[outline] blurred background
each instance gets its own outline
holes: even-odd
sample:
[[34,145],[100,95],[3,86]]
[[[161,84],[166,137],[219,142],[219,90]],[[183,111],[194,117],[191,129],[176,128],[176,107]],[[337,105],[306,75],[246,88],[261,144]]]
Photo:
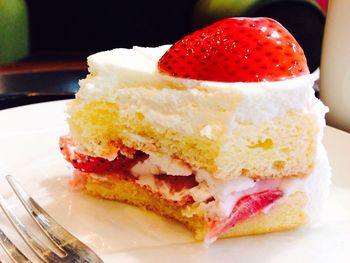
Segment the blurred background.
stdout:
[[314,71],[319,67],[324,27],[328,1],[324,0],[180,0],[173,1],[155,0],[114,1],[110,0],[91,1],[77,0],[72,1],[64,0],[0,0],[0,109],[42,101],[70,98],[78,87],[77,81],[86,75],[86,57],[90,54],[100,51],[119,47],[146,46],[155,46],[173,43],[185,35],[196,29],[203,27],[223,18],[235,16],[264,16],[276,19],[292,33],[304,50],[307,57],[310,70]]

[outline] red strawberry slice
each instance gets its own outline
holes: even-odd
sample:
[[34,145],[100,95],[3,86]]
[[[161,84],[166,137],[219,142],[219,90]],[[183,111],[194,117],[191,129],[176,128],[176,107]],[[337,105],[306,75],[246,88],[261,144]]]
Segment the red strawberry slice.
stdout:
[[209,232],[206,238],[206,242],[211,242],[215,240],[219,235],[225,232],[234,226],[238,223],[251,217],[255,215],[259,212],[264,208],[271,204],[283,196],[283,193],[279,188],[271,190],[266,190],[248,195],[244,196],[237,201],[232,211],[230,216],[220,221],[216,221],[212,222],[209,228]]
[[246,82],[277,81],[307,74],[309,71],[304,53],[302,49],[292,35],[281,25],[275,20],[268,18],[228,18],[213,24],[200,30],[194,32],[175,43],[161,58],[158,63],[158,68],[160,72],[171,76],[192,79],[225,82]]
[[111,161],[104,158],[98,157],[94,157],[83,154],[75,151],[75,145],[73,141],[70,136],[62,136],[59,141],[60,149],[65,159],[73,165],[77,169],[84,172],[99,173],[108,173],[116,171],[128,171],[138,162],[143,160],[147,158],[147,155],[141,152],[137,151],[133,159],[129,159],[124,156],[119,154],[117,158]]
[[194,174],[187,176],[170,175],[164,174],[160,174],[155,176],[158,181],[163,182],[168,185],[168,186],[171,190],[175,192],[179,192],[184,189],[190,189],[198,185],[198,183],[195,178]]

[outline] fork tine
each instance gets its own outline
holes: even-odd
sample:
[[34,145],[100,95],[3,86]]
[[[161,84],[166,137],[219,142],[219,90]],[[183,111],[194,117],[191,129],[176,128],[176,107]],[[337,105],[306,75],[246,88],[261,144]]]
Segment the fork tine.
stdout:
[[[31,261],[19,250],[5,234],[0,228],[0,244],[3,248],[6,253],[11,259],[13,262],[20,263],[31,263]],[[0,261],[1,263],[1,259]]]
[[41,243],[32,233],[28,231],[18,218],[14,214],[9,207],[1,195],[0,196],[0,205],[5,214],[16,230],[27,244],[39,258],[40,258],[45,262],[54,260],[58,261],[60,258]]
[[[60,225],[41,207],[38,204],[33,198],[29,196],[19,184],[11,175],[7,175],[6,178],[14,191],[28,212],[50,240],[64,252],[66,253],[66,257],[79,257],[88,259],[87,262],[103,262],[90,248],[75,237]],[[73,258],[67,259],[65,260],[73,260]]]

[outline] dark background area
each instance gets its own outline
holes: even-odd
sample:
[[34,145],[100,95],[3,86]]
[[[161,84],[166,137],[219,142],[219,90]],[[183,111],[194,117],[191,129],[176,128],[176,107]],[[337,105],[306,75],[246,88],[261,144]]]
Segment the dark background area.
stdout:
[[50,51],[91,53],[118,47],[130,47],[134,45],[145,46],[155,46],[174,42],[190,31],[191,20],[192,14],[196,0],[180,0],[166,1],[158,0],[144,1],[140,0],[126,1],[85,1],[75,0],[67,1],[27,0],[29,14],[31,43],[31,49],[33,52],[44,51]]
[[[99,0],[101,1],[67,0],[27,0],[30,30],[30,43],[32,58],[37,59],[73,58],[82,59],[89,54],[118,47],[147,46],[155,46],[174,43],[182,37],[196,29],[228,16],[237,15],[237,11],[227,12],[223,14],[215,12],[205,12],[201,13],[196,2],[211,2],[204,0],[153,0],[147,1],[141,0],[125,1]],[[238,15],[251,16],[264,16],[271,17],[282,23],[295,37],[304,50],[307,57],[310,70],[314,70],[319,66],[324,23],[325,19],[323,13],[308,1],[296,0],[257,0],[255,5]]]

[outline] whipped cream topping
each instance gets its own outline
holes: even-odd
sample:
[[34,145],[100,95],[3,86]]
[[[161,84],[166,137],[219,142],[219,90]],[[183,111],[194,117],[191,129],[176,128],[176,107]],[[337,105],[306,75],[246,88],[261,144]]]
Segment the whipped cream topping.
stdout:
[[[157,66],[157,62],[170,46],[166,45],[154,48],[147,48],[135,47],[131,49],[116,49],[95,54],[88,57],[90,75],[87,79],[79,81],[81,88],[76,97],[87,100],[98,100],[113,101],[117,96],[121,99],[135,96],[135,105],[128,100],[127,110],[121,105],[121,114],[127,114],[148,109],[149,114],[145,117],[154,122],[158,117],[160,124],[174,126],[174,122],[180,122],[176,118],[169,121],[165,118],[168,110],[158,101],[166,96],[172,98],[172,101],[179,101],[177,107],[181,113],[183,104],[196,106],[207,101],[205,97],[210,96],[221,102],[220,109],[215,105],[206,105],[207,109],[201,108],[203,118],[198,118],[197,122],[201,122],[200,128],[205,136],[215,130],[216,119],[234,124],[234,122],[261,122],[283,115],[290,110],[301,109],[308,111],[318,101],[314,95],[313,84],[318,77],[318,73],[305,75],[300,77],[280,81],[244,83],[243,82],[229,83],[185,79],[172,77],[159,73]],[[235,110],[235,119],[228,120],[231,112]],[[137,101],[139,97],[144,98],[141,104]]]

